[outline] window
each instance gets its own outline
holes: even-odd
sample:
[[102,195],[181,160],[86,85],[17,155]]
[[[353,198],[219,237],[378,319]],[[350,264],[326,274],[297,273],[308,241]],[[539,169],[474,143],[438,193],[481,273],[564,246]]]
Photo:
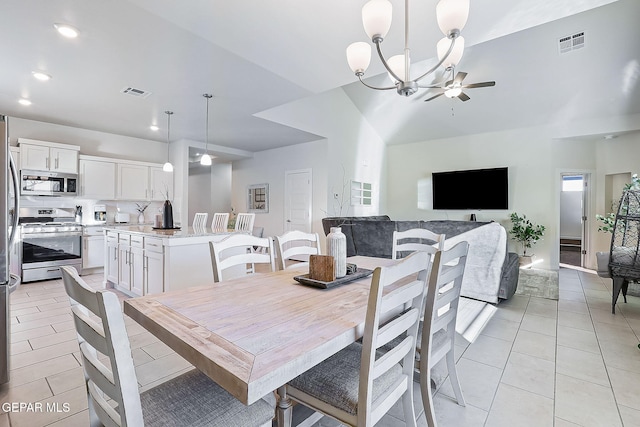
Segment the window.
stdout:
[[570,176],[566,175],[562,177],[562,191],[577,191],[579,192],[583,191],[584,187],[583,177],[581,175],[575,176]]
[[363,182],[353,181],[351,183],[351,205],[356,206],[356,205],[371,206],[372,204],[372,184]]

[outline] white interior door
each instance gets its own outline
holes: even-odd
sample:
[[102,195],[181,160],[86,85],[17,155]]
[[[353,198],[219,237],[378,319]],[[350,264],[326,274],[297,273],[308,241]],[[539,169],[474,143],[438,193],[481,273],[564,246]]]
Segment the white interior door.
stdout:
[[311,216],[312,206],[312,169],[285,171],[285,221],[284,228],[285,232],[295,230],[311,233],[311,229],[312,220]]

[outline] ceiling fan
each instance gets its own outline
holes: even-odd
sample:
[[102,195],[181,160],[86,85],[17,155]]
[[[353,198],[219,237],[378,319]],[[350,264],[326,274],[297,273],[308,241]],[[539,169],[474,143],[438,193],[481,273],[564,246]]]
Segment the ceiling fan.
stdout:
[[463,92],[462,89],[478,88],[495,86],[495,81],[491,81],[478,83],[474,83],[463,85],[462,82],[468,74],[465,72],[458,72],[453,80],[449,80],[442,86],[433,86],[430,88],[443,90],[441,92],[423,101],[425,102],[430,101],[443,95],[445,95],[450,98],[456,97],[463,101],[467,101],[471,98]]

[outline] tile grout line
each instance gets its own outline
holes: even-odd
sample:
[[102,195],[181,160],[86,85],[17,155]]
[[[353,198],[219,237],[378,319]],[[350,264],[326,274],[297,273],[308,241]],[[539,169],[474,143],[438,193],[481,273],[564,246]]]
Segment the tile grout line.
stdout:
[[[624,426],[624,422],[621,415],[619,405],[610,376],[608,367],[603,354],[602,347],[595,325],[594,319],[592,315],[592,309],[585,294],[585,299],[587,307],[596,338],[596,342],[597,342],[600,353],[609,384],[610,389],[612,394],[619,420],[622,426]],[[580,281],[582,287],[583,285],[582,277],[578,274]],[[629,327],[628,322],[625,316],[623,316]],[[621,313],[619,309],[619,313]],[[584,286],[583,291],[584,293]]]

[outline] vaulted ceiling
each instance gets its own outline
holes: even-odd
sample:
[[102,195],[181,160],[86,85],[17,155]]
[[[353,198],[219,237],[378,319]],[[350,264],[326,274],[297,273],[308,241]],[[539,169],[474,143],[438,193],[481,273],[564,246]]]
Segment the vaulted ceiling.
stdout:
[[[341,86],[365,118],[388,143],[395,144],[541,124],[640,113],[640,31],[636,21],[640,13],[638,0],[472,0],[469,22],[463,32],[467,48],[458,69],[469,73],[464,83],[495,80],[495,88],[468,89],[469,102],[442,97],[423,103],[428,96],[403,98],[391,91],[379,92],[363,88],[346,65],[344,48],[353,41],[367,41],[359,18],[363,1],[326,0],[313,2],[270,0],[253,1],[193,0],[114,0],[107,2],[79,0],[9,0],[4,2],[0,22],[3,50],[0,72],[0,114],[160,141],[167,141],[165,110],[173,110],[170,139],[205,140],[205,102],[202,93],[212,93],[209,142],[252,152],[315,140],[323,137],[256,117],[261,112]],[[415,73],[434,64],[435,44],[440,37],[435,18],[435,0],[411,2],[411,47]],[[394,16],[392,28],[383,45],[385,55],[401,53],[403,44],[403,1],[393,0]],[[558,38],[584,31],[586,47],[566,54],[559,54]],[[59,22],[72,24],[80,30],[80,36],[72,41],[58,36],[52,24]],[[368,81],[385,85],[387,77],[377,59],[373,58]],[[144,98],[121,93],[127,86],[152,93]],[[37,69],[53,76],[49,82],[36,81],[30,74]],[[16,102],[21,96],[33,101],[27,108]],[[150,131],[151,123],[160,126],[160,131]]]

